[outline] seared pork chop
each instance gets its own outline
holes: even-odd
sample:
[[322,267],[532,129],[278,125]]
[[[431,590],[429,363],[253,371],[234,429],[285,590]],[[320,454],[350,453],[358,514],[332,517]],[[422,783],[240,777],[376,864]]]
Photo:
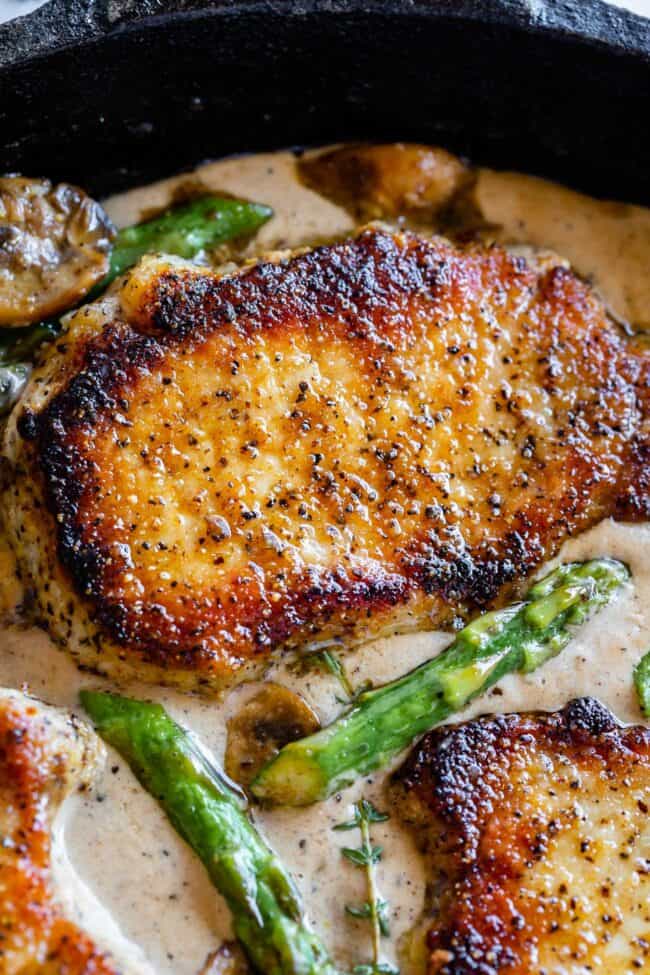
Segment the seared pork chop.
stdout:
[[396,775],[394,789],[403,818],[414,826],[427,858],[432,899],[428,946],[428,975],[619,975],[650,970],[650,728],[620,726],[606,709],[594,700],[582,698],[556,713],[488,716],[459,726],[443,728],[425,736]]
[[606,516],[647,517],[650,507],[650,444],[646,420],[650,356],[632,351],[589,288],[563,266],[532,267],[500,248],[456,248],[445,240],[370,228],[353,240],[263,262],[229,276],[165,259],[145,259],[106,299],[78,311],[9,424],[4,450],[11,469],[1,506],[21,571],[35,591],[39,619],[84,665],[192,686],[217,687],[252,674],[275,650],[339,638],[353,644],[388,632],[437,627],[506,597],[570,536]]
[[115,975],[117,968],[76,925],[64,918],[57,904],[51,878],[51,826],[58,808],[69,793],[88,784],[102,751],[101,745],[92,732],[65,713],[42,705],[18,692],[0,691],[0,698],[0,876],[0,974],[8,975]]

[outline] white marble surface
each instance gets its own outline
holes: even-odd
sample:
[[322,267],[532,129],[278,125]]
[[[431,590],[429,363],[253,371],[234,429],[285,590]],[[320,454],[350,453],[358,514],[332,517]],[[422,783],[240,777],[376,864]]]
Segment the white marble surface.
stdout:
[[645,16],[650,17],[650,0],[611,0],[612,5],[628,9]]
[[650,0],[611,0],[612,5],[628,9],[645,16],[650,17]]
[[650,0],[613,0],[613,5],[622,7],[628,9],[645,16],[650,17]]
[[[47,2],[47,0],[0,0],[0,23],[28,13]],[[612,0],[614,5],[627,8],[636,12],[650,17],[650,0]]]
[[43,5],[44,0],[0,0],[0,23],[10,20],[28,13],[40,6]]

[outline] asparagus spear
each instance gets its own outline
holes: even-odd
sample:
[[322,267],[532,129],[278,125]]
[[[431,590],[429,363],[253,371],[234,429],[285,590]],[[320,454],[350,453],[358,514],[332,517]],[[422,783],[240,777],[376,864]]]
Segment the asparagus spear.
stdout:
[[272,216],[273,211],[268,206],[213,196],[204,196],[179,206],[173,207],[155,219],[122,229],[118,232],[111,255],[109,273],[96,289],[103,290],[116,277],[132,266],[146,253],[159,252],[171,254],[190,259],[195,257],[204,249],[214,247],[228,240],[253,233]]
[[55,328],[53,323],[40,323],[23,329],[0,329],[0,416],[9,411],[22,393],[31,372],[31,358],[42,342],[55,337],[58,331],[58,322]]
[[322,731],[286,746],[260,772],[251,785],[252,793],[262,801],[297,806],[321,800],[389,761],[417,737],[459,709],[508,673],[531,671],[559,652],[570,640],[573,627],[607,602],[614,591],[630,576],[624,564],[607,558],[581,563],[568,563],[557,568],[530,589],[523,603],[485,614],[460,631],[453,643],[439,655],[398,680],[360,695],[354,706]]
[[641,710],[646,717],[650,719],[650,650],[643,657],[634,669],[634,682]]
[[[109,271],[105,278],[85,296],[84,301],[92,300],[100,295],[114,279],[136,263],[145,253],[161,252],[192,259],[202,251],[234,238],[253,233],[272,216],[273,211],[268,206],[214,196],[204,196],[170,209],[155,219],[119,230],[111,254]],[[33,356],[43,342],[52,340],[59,334],[61,326],[58,320],[34,324],[23,329],[0,329],[0,414],[10,408],[17,399],[23,384],[17,383],[17,378],[26,374]]]
[[264,975],[336,975],[336,971],[319,939],[303,923],[298,895],[290,876],[272,850],[268,847],[247,816],[245,798],[233,787],[189,733],[174,722],[160,705],[129,699],[106,693],[81,691],[81,702],[93,720],[100,735],[124,757],[143,786],[159,801],[175,828],[202,860],[214,885],[225,898],[232,913],[234,931],[244,947],[251,962]]
[[48,341],[56,337],[60,330],[60,325],[58,321],[50,321],[35,324],[21,329],[15,328],[0,329],[0,363],[8,365],[23,364],[33,358],[34,354],[43,342]]

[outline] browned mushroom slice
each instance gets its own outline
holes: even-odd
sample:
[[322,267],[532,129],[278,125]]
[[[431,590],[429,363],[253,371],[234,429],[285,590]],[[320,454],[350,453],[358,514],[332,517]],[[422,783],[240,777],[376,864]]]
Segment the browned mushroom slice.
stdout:
[[101,206],[77,187],[66,184],[53,185],[47,180],[12,177],[0,178],[0,326],[22,326],[61,313],[75,305],[108,272],[111,243],[115,235],[115,229]]
[[462,190],[472,182],[472,172],[460,159],[443,149],[415,144],[396,143],[384,145],[348,145],[302,159],[298,164],[300,176],[309,187],[349,210],[358,220],[388,217],[406,216],[418,222],[431,222],[449,208]]
[[251,970],[244,953],[237,942],[226,942],[208,956],[198,975],[251,975]]
[[304,699],[284,686],[274,683],[269,683],[243,704],[234,717],[229,720],[225,760],[225,769],[230,778],[244,786],[249,784],[263,765],[272,759],[284,745],[313,733],[321,727],[318,717]]

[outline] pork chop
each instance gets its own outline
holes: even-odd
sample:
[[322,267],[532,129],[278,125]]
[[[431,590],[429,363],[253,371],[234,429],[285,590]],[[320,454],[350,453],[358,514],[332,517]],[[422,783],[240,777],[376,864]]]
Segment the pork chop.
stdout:
[[110,673],[215,689],[256,673],[274,651],[339,639],[351,645],[386,633],[444,626],[511,595],[567,538],[605,517],[647,518],[650,508],[650,443],[647,420],[650,355],[631,348],[588,287],[563,266],[534,266],[500,248],[455,247],[446,240],[370,227],[352,240],[263,261],[229,276],[171,260],[147,258],[103,300],[77,312],[11,419],[3,448],[11,470],[0,506],[24,579],[35,589],[38,620],[85,665]]
[[426,855],[431,898],[427,943],[428,975],[610,975],[650,970],[650,728],[620,726],[606,709],[593,699],[580,699],[556,713],[496,715],[431,732],[419,743],[394,778],[394,794],[403,818],[413,826]]
[[1,690],[0,695],[0,851],[0,975],[116,975],[117,969],[109,958],[73,923],[64,917],[57,903],[51,875],[51,829],[54,816],[66,796],[74,790],[88,785],[103,749],[90,729],[63,712],[44,706],[18,692]]

